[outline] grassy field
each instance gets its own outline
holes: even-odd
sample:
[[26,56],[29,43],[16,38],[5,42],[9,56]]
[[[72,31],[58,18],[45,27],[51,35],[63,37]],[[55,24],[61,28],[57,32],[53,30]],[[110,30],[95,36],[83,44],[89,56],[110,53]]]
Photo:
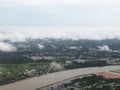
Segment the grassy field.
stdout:
[[17,64],[0,64],[0,85],[6,84],[17,81],[18,80],[25,79],[26,78],[33,77],[33,76],[42,74],[47,73],[50,62],[33,62],[29,63]]

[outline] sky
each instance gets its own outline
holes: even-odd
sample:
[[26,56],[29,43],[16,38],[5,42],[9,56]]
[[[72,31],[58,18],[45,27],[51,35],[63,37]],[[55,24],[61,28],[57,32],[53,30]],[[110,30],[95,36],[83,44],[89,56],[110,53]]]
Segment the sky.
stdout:
[[0,0],[0,26],[41,26],[61,26],[59,27],[68,26],[72,26],[77,27],[75,26],[84,27],[120,27],[119,22],[120,24],[120,1],[118,0]]
[[0,0],[0,51],[10,52],[11,51],[16,51],[16,47],[9,43],[5,42],[5,40],[9,40],[11,42],[21,42],[25,41],[29,39],[34,39],[53,38],[72,39],[76,40],[77,39],[88,39],[92,40],[113,39],[115,38],[120,39],[120,0]]

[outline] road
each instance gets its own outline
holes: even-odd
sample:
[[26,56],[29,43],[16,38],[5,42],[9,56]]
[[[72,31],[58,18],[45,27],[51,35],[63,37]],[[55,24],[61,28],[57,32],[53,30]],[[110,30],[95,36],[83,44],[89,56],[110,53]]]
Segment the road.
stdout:
[[15,83],[10,84],[2,86],[0,86],[0,90],[34,90],[48,85],[62,81],[68,79],[81,75],[92,74],[100,72],[108,72],[109,70],[113,70],[120,69],[120,65],[118,66],[112,66],[98,67],[94,67],[86,68],[78,69],[63,71],[49,74],[41,76],[28,79],[19,81]]

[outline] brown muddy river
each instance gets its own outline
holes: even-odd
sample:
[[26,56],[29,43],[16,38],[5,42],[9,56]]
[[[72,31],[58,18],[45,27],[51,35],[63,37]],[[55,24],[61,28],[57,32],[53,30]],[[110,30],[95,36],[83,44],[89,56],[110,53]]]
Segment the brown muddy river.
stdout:
[[118,66],[114,66],[98,67],[94,67],[86,68],[78,69],[70,70],[59,72],[49,74],[38,77],[36,77],[20,81],[19,81],[15,83],[10,84],[8,85],[0,86],[0,90],[34,90],[48,85],[62,81],[68,79],[81,75],[92,74],[100,72],[106,72],[110,70],[113,70],[120,69],[120,65]]

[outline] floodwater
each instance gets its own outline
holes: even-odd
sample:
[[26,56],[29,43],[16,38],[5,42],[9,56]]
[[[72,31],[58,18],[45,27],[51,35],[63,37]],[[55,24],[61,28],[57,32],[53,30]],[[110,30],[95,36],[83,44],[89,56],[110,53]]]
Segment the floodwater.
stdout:
[[20,81],[19,81],[15,83],[10,84],[2,86],[0,86],[0,90],[34,90],[48,85],[62,81],[64,81],[64,80],[72,78],[78,76],[83,75],[92,74],[100,72],[108,72],[109,70],[113,70],[120,69],[120,65],[118,66],[112,66],[98,67],[94,67],[86,68],[78,69],[70,70],[59,72],[49,74],[38,77],[36,77]]

